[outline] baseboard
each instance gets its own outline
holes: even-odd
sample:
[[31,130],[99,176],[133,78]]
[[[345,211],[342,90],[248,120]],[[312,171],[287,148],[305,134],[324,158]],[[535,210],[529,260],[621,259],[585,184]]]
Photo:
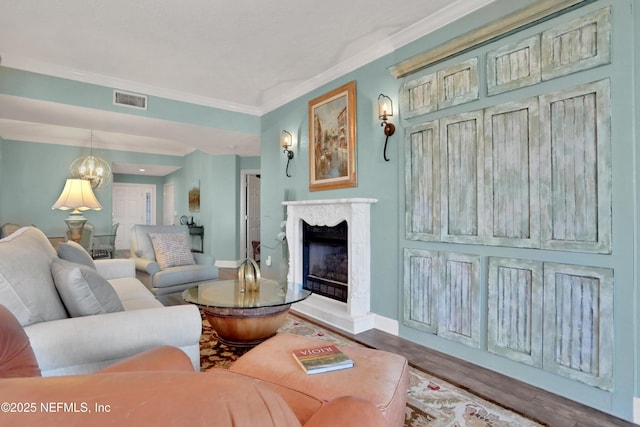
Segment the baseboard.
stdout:
[[292,305],[291,310],[294,312],[346,332],[353,334],[357,334],[372,329],[377,329],[390,334],[397,336],[399,332],[399,325],[397,320],[384,317],[371,312],[365,314],[360,316],[353,316],[348,313],[344,303],[317,295],[312,295],[305,300]]
[[392,335],[397,336],[399,335],[399,324],[398,320],[388,318],[375,314],[374,321],[374,328]]
[[215,265],[219,268],[237,268],[240,266],[241,262],[240,260],[216,260]]
[[633,400],[633,422],[636,424],[640,424],[640,397],[634,397]]

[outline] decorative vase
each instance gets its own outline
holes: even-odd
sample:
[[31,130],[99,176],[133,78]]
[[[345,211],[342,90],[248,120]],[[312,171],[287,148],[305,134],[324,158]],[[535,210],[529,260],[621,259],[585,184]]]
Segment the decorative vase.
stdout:
[[260,283],[261,277],[260,269],[256,262],[252,259],[246,258],[241,264],[238,270],[238,279],[240,287],[241,292],[258,292],[260,287]]

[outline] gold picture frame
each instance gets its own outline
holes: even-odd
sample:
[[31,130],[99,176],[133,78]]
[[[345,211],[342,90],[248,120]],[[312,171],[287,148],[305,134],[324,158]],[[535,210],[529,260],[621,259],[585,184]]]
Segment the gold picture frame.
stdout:
[[353,187],[357,185],[355,165],[356,131],[356,82],[352,81],[310,101],[308,105],[309,125],[309,190],[314,191]]

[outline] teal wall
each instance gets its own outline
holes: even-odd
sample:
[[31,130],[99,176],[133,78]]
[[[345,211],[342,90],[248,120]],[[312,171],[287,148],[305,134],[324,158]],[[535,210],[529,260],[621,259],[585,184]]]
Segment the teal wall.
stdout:
[[[272,241],[286,215],[282,200],[329,199],[346,197],[369,197],[379,199],[372,207],[371,311],[384,317],[399,320],[401,337],[519,379],[599,409],[628,419],[632,418],[632,401],[638,381],[637,305],[636,276],[638,261],[635,249],[639,241],[635,221],[637,214],[637,155],[635,137],[638,120],[635,106],[638,99],[637,78],[637,49],[628,34],[637,34],[638,11],[632,0],[600,0],[523,31],[465,53],[412,75],[412,79],[475,56],[479,58],[481,81],[480,93],[486,93],[485,56],[488,50],[522,39],[590,12],[612,5],[612,64],[545,82],[541,84],[468,103],[410,120],[398,118],[399,93],[404,80],[397,80],[389,74],[388,68],[401,61],[491,22],[521,6],[518,2],[501,0],[358,69],[271,112],[262,117],[262,242]],[[404,154],[402,149],[405,127],[465,111],[473,111],[504,102],[520,100],[607,77],[611,77],[612,120],[613,218],[613,254],[605,255],[406,240],[404,230]],[[614,390],[609,392],[491,354],[484,348],[476,349],[402,325],[403,251],[405,247],[482,256],[481,277],[487,277],[487,257],[521,257],[525,259],[612,268],[615,272],[614,297]],[[307,112],[308,101],[354,79],[357,86],[357,162],[358,186],[354,188],[316,192],[308,191],[309,136]],[[396,134],[390,138],[388,151],[389,163],[382,159],[384,136],[375,112],[377,97],[381,92],[393,98],[395,114],[392,121],[398,125]],[[293,133],[295,157],[290,168],[291,178],[285,177],[286,158],[277,144],[282,130]],[[262,258],[271,255],[274,260],[273,267],[263,267],[263,275],[280,276],[286,253],[279,247],[263,247]],[[487,289],[482,289],[481,311],[487,312]],[[481,342],[486,342],[486,314],[483,319]]]
[[[184,157],[106,150],[94,150],[94,154],[110,162],[146,163],[179,167],[180,169],[166,177],[114,174],[113,182],[156,185],[156,221],[161,224],[163,212],[163,185],[170,182],[175,184],[175,206],[178,216],[184,215],[193,216],[196,223],[205,226],[204,252],[212,254],[219,260],[237,261],[239,257],[238,239],[240,223],[239,203],[240,191],[239,179],[241,165],[247,165],[246,169],[260,169],[259,157],[213,156],[197,151]],[[24,225],[37,225],[49,237],[64,236],[67,229],[64,220],[69,213],[51,209],[69,176],[69,166],[74,159],[87,154],[87,148],[51,144],[6,140],[0,139],[0,224],[9,222]],[[103,207],[102,211],[90,211],[83,213],[88,220],[95,225],[97,233],[107,233],[112,224],[112,186],[96,191],[96,195]],[[197,181],[201,184],[201,212],[188,212],[187,186]]]
[[[260,169],[260,159],[256,157],[241,157],[233,155],[211,156],[197,151],[185,157],[184,168],[171,174],[166,177],[166,182],[175,184],[176,209],[178,216],[185,215],[192,217],[196,224],[205,226],[205,252],[214,254],[218,260],[229,261],[237,261],[239,257],[239,246],[240,214],[239,210],[240,198],[240,175],[241,169]],[[189,212],[187,191],[191,184],[196,182],[200,185],[200,212]]]
[[[178,165],[182,168],[164,178],[163,182],[175,184],[177,215],[187,214],[206,227],[205,251],[224,261],[239,259],[239,176],[242,169],[261,169],[261,225],[262,257],[272,256],[272,267],[263,266],[265,277],[282,277],[287,271],[287,250],[274,239],[286,214],[282,201],[352,197],[371,197],[379,200],[372,208],[372,261],[371,265],[372,311],[381,316],[399,321],[401,337],[524,381],[607,412],[632,419],[632,397],[640,393],[640,341],[638,335],[640,296],[637,292],[640,236],[635,222],[640,210],[638,192],[640,154],[636,148],[636,137],[640,132],[640,114],[638,110],[640,57],[635,40],[640,40],[640,14],[634,0],[598,0],[571,12],[419,72],[420,76],[473,56],[479,56],[481,73],[486,51],[505,43],[516,41],[604,6],[612,6],[612,64],[556,79],[531,87],[493,97],[491,103],[519,100],[606,77],[611,79],[612,118],[613,254],[605,255],[474,245],[408,241],[404,236],[404,128],[423,119],[404,120],[398,113],[399,93],[403,81],[391,77],[388,67],[491,22],[533,1],[499,0],[489,6],[339,78],[259,118],[150,96],[148,112],[129,109],[123,113],[178,121],[261,135],[261,157],[210,156],[198,151],[184,157],[160,156],[115,151],[98,153],[107,160]],[[498,257],[521,256],[526,259],[605,267],[615,270],[614,299],[614,390],[607,392],[488,353],[485,348],[475,349],[402,325],[402,250],[416,248]],[[0,222],[34,223],[52,237],[65,233],[64,212],[50,210],[63,185],[70,161],[86,153],[84,148],[0,140]],[[354,79],[357,87],[357,161],[358,187],[316,192],[308,191],[308,101]],[[111,104],[112,89],[0,67],[0,93],[113,111],[122,111]],[[387,163],[382,158],[384,136],[375,112],[377,96],[382,92],[394,100],[396,134],[390,137]],[[96,194],[106,208],[100,212],[88,212],[87,217],[99,228],[110,224],[111,203],[110,189]],[[282,129],[293,133],[295,157],[290,164],[291,179],[285,176],[286,159],[278,143]],[[187,187],[198,180],[201,192],[201,212],[188,212]],[[484,99],[431,114],[430,119],[488,106]],[[135,182],[139,177],[117,176],[117,182]],[[482,309],[487,309],[486,288],[481,299]],[[487,275],[486,260],[480,275]],[[487,335],[485,318],[482,337]],[[484,81],[480,90],[487,93]]]
[[90,84],[3,67],[0,67],[0,93],[52,102],[116,112],[131,115],[135,115],[159,119],[177,121],[197,125],[246,133],[255,134],[259,133],[259,118],[255,116],[209,107],[152,96],[148,96],[148,106],[147,110],[128,108],[113,105],[113,88]]
[[[67,229],[64,219],[68,216],[68,212],[50,209],[61,192],[66,179],[70,176],[69,165],[77,158],[88,154],[86,148],[51,144],[6,140],[2,142],[2,155],[0,159],[0,223],[34,224],[50,237],[64,236]],[[94,150],[94,154],[109,162],[129,159],[130,162],[141,163],[143,159],[156,164],[182,166],[182,157],[154,155],[105,150]],[[94,192],[103,207],[102,211],[89,211],[84,214],[88,221],[94,224],[98,233],[110,230],[112,219],[112,200],[111,185]],[[117,182],[141,182],[136,176],[117,175],[113,178]],[[162,213],[162,185],[159,187],[159,212]],[[147,183],[160,183],[163,179],[155,178],[146,178]]]
[[[183,157],[103,150],[94,150],[95,154],[111,162],[117,162],[181,166],[180,170],[164,178],[146,180],[135,175],[115,176],[116,182],[157,184],[156,205],[156,221],[162,222],[163,198],[162,183],[171,182],[175,184],[177,217],[183,215],[193,216],[196,222],[205,226],[205,252],[212,253],[217,259],[235,261],[239,258],[238,238],[239,228],[239,169],[260,169],[260,157],[213,156],[197,151]],[[68,166],[72,160],[86,154],[86,149],[79,147],[6,141],[0,147],[4,154],[0,161],[0,223],[11,222],[36,224],[49,236],[64,235],[66,213],[58,211],[51,212],[51,207],[61,190],[68,172]],[[87,108],[93,108],[125,114],[179,122],[255,135],[260,133],[260,117],[153,96],[148,96],[148,110],[140,110],[115,106],[112,102],[112,88],[69,80],[0,66],[0,93]],[[99,212],[90,212],[85,215],[100,230],[109,230],[111,222],[111,186],[96,193],[104,209]],[[201,212],[188,212],[187,186],[194,182],[201,182]],[[48,171],[46,179],[31,173],[33,169]],[[29,196],[19,202],[14,187]]]
[[240,166],[241,170],[259,170],[260,168],[260,158],[258,157],[241,157],[240,160]]

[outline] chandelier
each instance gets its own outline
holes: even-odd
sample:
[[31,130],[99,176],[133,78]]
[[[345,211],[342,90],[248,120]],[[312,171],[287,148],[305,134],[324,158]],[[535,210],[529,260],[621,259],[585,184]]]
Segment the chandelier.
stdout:
[[100,158],[93,156],[93,133],[91,130],[91,146],[89,156],[81,157],[73,161],[70,167],[70,172],[73,177],[87,180],[91,183],[91,187],[96,190],[102,188],[110,183],[112,175],[109,163]]

